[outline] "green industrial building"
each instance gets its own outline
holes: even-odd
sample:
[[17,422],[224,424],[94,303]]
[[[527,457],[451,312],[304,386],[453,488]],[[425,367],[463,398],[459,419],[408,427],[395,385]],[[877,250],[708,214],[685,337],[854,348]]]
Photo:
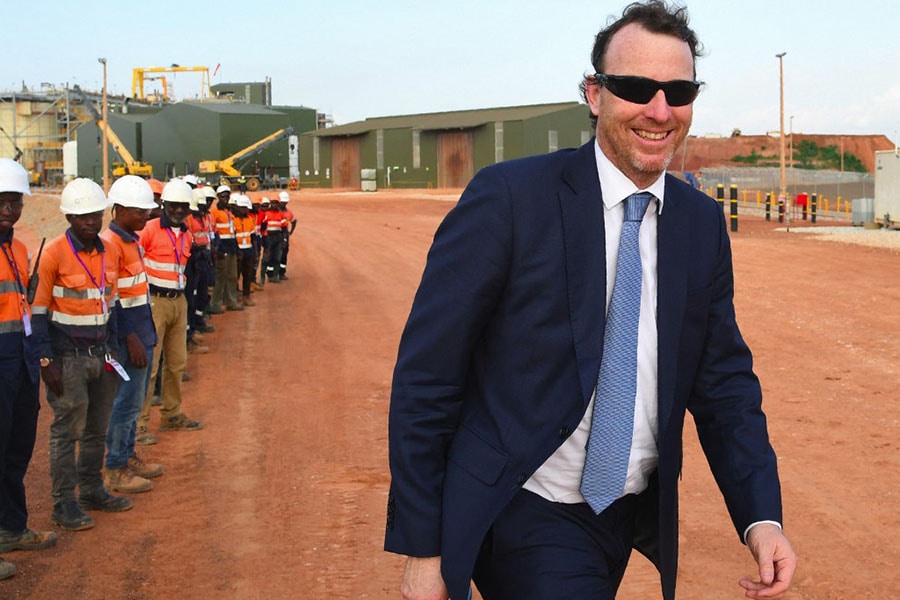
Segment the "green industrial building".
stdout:
[[[142,160],[152,165],[154,176],[162,180],[190,173],[197,173],[200,161],[224,159],[279,130],[292,126],[298,134],[315,129],[317,125],[317,111],[311,108],[285,106],[269,107],[253,104],[213,102],[207,103],[181,102],[161,107],[128,107],[125,113],[120,106],[108,113],[110,126],[136,160]],[[94,121],[82,126],[78,131],[78,174],[102,180],[101,130]],[[243,170],[269,178],[274,174],[284,179],[290,175],[289,140],[283,140],[270,146],[249,159]],[[110,163],[119,161],[111,147],[109,153]],[[218,181],[214,174],[206,174],[207,180]]]
[[372,118],[344,125],[310,131],[300,136],[300,187],[319,187],[369,189],[376,187],[413,188],[463,188],[477,171],[484,167],[504,160],[550,152],[562,148],[580,146],[592,137],[588,106],[575,102],[559,103]]

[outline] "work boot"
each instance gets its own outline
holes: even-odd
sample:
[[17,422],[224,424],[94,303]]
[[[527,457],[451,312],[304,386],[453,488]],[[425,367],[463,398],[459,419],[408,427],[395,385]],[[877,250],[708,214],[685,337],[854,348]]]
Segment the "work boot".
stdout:
[[159,431],[189,431],[198,430],[203,428],[202,422],[190,419],[186,414],[180,412],[180,414],[161,420]]
[[185,371],[184,373],[183,371],[181,378],[182,382],[192,381],[192,376],[190,376],[190,374]]
[[256,306],[256,303],[250,298],[252,297],[248,295],[243,297],[242,301],[243,305],[247,307],[251,307]]
[[287,280],[289,279],[286,273],[280,273],[279,275],[279,279],[282,280]]
[[258,283],[254,281],[255,282],[251,282],[250,287],[251,291],[256,292],[264,291],[264,287]]
[[139,426],[136,433],[135,440],[135,445],[151,445],[156,444],[158,440],[155,435],[148,430],[146,426]]
[[281,283],[281,279],[279,275],[277,274],[272,274],[274,275],[269,275],[269,279],[271,283]]
[[48,548],[54,545],[57,540],[57,535],[55,532],[33,531],[27,528],[20,532],[12,532],[0,529],[0,552],[8,552],[16,550],[36,550]]
[[92,492],[86,493],[82,492],[79,497],[78,504],[83,510],[92,510],[106,512],[123,512],[129,510],[133,507],[133,501],[129,498],[114,496],[108,493],[106,489],[102,487]]
[[215,326],[211,324],[204,323],[197,327],[197,331],[205,334],[207,333],[211,333],[215,332]]
[[16,572],[16,568],[14,564],[9,562],[4,559],[0,558],[0,580],[6,579],[12,577]]
[[117,469],[106,469],[103,480],[106,488],[112,491],[124,493],[139,493],[149,491],[153,488],[152,482],[138,475],[129,468],[129,466],[125,466]]
[[72,500],[68,500],[55,504],[51,514],[51,521],[66,530],[73,531],[77,531],[89,529],[94,526],[94,522],[93,518],[85,513],[76,501]]
[[[187,352],[191,354],[205,354],[209,353],[209,347],[204,345],[199,344],[196,339],[188,339],[187,342]],[[194,334],[195,336],[198,334]]]
[[191,334],[191,335],[190,339],[194,341],[199,343],[204,341],[204,336],[201,332],[194,330]]
[[220,314],[224,313],[224,309],[219,305],[220,306],[209,305],[211,306],[207,307],[206,312],[212,315]]
[[246,310],[244,306],[240,304],[233,304],[235,305],[230,305],[225,308],[229,311],[241,311]]
[[132,472],[146,479],[151,479],[162,475],[164,470],[162,465],[154,463],[146,463],[135,453],[130,456],[128,460],[128,466]]

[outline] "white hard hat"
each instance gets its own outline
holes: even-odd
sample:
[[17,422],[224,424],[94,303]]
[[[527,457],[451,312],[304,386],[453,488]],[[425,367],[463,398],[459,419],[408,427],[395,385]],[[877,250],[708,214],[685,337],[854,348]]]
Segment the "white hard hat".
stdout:
[[217,196],[218,195],[224,192],[231,192],[231,190],[230,186],[226,185],[223,184],[218,186],[215,191]]
[[199,205],[201,201],[205,206],[206,202],[206,199],[202,189],[196,188],[192,190],[192,197],[190,203],[190,211],[199,211]]
[[109,191],[108,198],[110,204],[116,204],[121,206],[148,210],[157,208],[152,189],[149,183],[144,179],[138,176],[132,175],[124,175],[112,184]]
[[190,185],[195,186],[199,186],[199,180],[197,176],[192,174],[187,174],[181,179]]
[[266,196],[262,196],[260,203],[263,204],[268,204],[270,203],[270,199]]
[[0,192],[15,192],[30,195],[30,191],[28,174],[22,165],[12,159],[6,158],[0,158]]
[[281,191],[279,194],[279,199],[281,203],[288,203],[290,199],[290,195],[285,191]]
[[163,202],[179,203],[190,204],[193,197],[193,190],[186,182],[181,179],[176,178],[171,180],[164,185],[161,198]]
[[209,186],[205,186],[201,188],[204,193],[204,197],[209,199],[217,197],[216,196],[216,190]]
[[85,178],[76,178],[67,184],[63,190],[61,195],[60,210],[66,215],[81,215],[93,213],[105,210],[108,206],[108,202],[102,188],[93,180]]
[[249,209],[252,209],[253,206],[252,201],[249,196],[241,195],[238,201],[238,206]]
[[230,196],[228,201],[228,205],[238,205],[238,201],[239,199],[242,195],[238,193],[232,193]]

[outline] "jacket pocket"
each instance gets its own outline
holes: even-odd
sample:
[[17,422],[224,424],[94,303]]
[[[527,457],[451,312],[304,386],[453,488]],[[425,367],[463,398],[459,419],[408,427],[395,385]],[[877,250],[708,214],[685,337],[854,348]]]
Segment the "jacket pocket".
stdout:
[[495,485],[503,471],[508,460],[508,456],[501,451],[496,449],[469,428],[461,427],[458,431],[453,441],[448,458],[449,462],[454,463],[486,485]]

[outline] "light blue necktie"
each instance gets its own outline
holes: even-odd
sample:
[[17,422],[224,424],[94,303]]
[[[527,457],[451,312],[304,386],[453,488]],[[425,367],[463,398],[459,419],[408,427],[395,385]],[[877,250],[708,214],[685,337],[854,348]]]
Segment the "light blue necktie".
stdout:
[[592,421],[580,491],[595,513],[599,514],[623,493],[632,440],[637,377],[637,342],[640,311],[642,274],[639,244],[639,229],[652,195],[646,191],[629,196],[625,202],[625,215],[619,247],[616,273],[612,297],[607,313],[603,352],[594,402]]

